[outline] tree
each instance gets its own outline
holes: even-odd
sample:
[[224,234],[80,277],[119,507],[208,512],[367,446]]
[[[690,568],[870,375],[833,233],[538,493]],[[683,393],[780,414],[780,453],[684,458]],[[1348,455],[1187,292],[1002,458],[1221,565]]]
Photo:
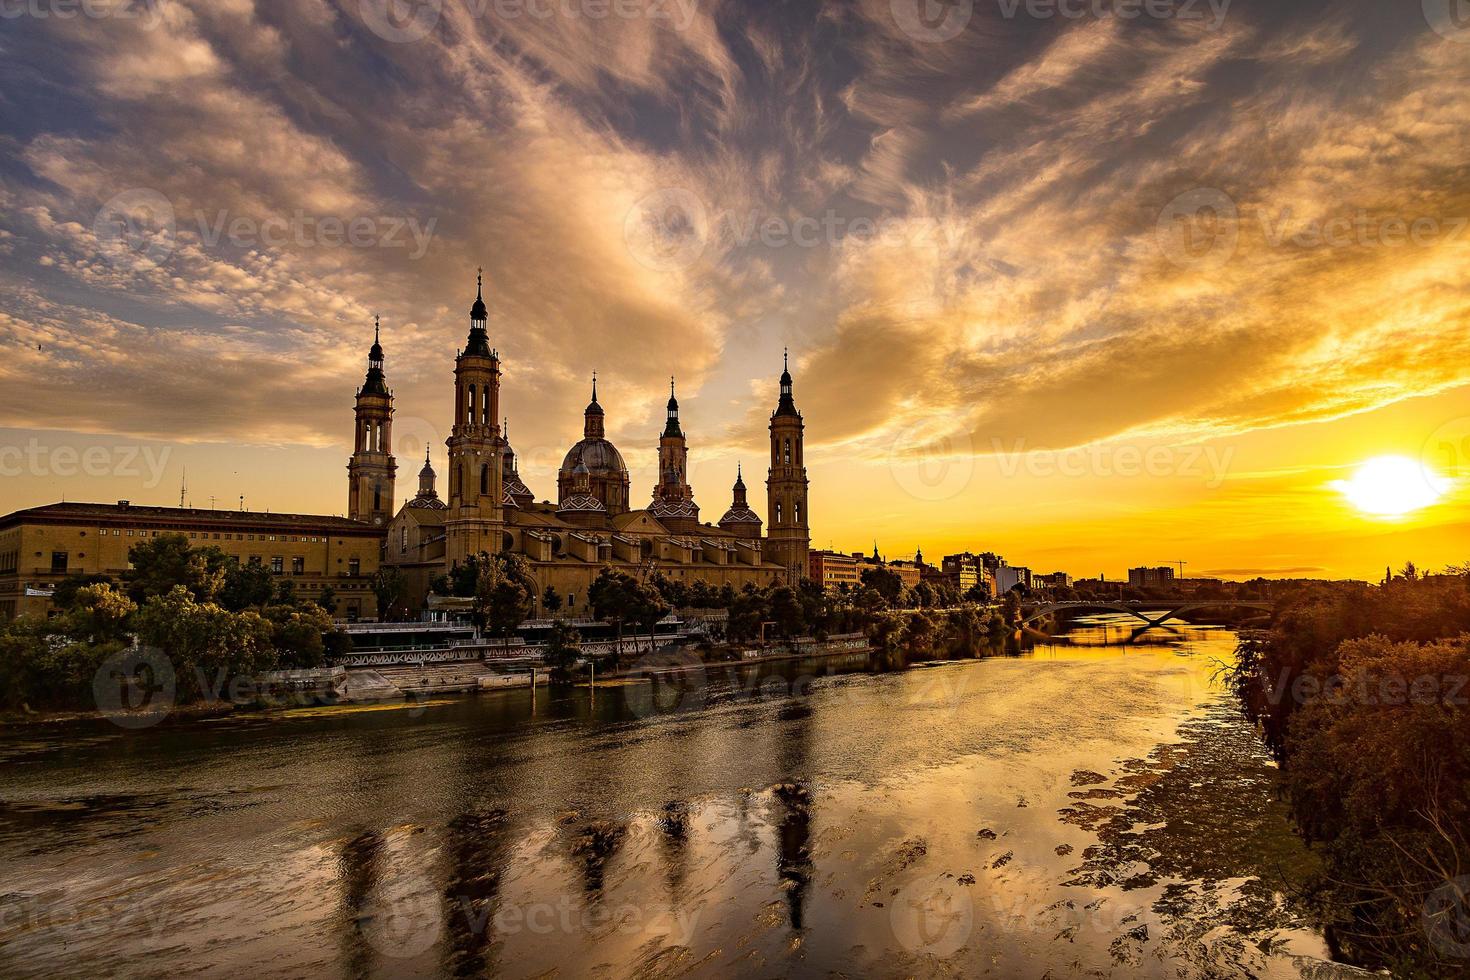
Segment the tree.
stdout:
[[545,644],[544,657],[546,664],[551,668],[553,681],[564,682],[570,678],[571,669],[581,654],[581,637],[577,631],[561,620],[556,620],[553,624]]
[[400,569],[390,566],[380,566],[371,579],[371,587],[375,597],[377,609],[377,616],[380,621],[391,621],[394,617],[394,608],[402,601],[407,588],[405,576]]
[[254,611],[234,613],[214,603],[197,603],[185,586],[177,585],[165,596],[154,596],[140,608],[134,619],[140,640],[162,650],[172,661],[179,692],[186,698],[207,696],[218,697],[232,678],[251,675],[275,667],[278,659],[272,640],[272,625]]
[[106,583],[116,589],[119,585],[116,579],[109,575],[97,573],[71,575],[57,583],[54,587],[51,602],[56,609],[64,611],[69,609],[75,604],[77,593],[82,587]]
[[1021,597],[1018,591],[1014,589],[1005,594],[1002,604],[1002,614],[1004,622],[1011,627],[1019,624],[1021,617]]
[[216,548],[192,549],[186,536],[181,533],[166,533],[129,547],[130,567],[126,575],[129,596],[136,603],[142,604],[152,597],[166,595],[176,586],[183,586],[198,601],[212,601],[225,585],[225,572],[231,560]]
[[[249,609],[259,609],[272,603],[275,593],[275,578],[269,570],[257,563],[240,564],[232,559],[225,571],[223,588],[218,592],[218,602],[227,610],[237,612]],[[201,601],[207,601],[196,594],[195,598]]]
[[72,607],[65,617],[65,632],[73,638],[91,643],[103,643],[123,640],[132,616],[139,608],[126,594],[116,591],[111,584],[97,584],[82,587],[76,591]]
[[633,587],[637,584],[631,577],[610,567],[604,567],[588,589],[588,600],[597,619],[615,624],[617,628],[615,662],[620,662],[622,655],[622,637],[624,624],[631,618],[633,611]]
[[270,623],[272,631],[271,641],[278,654],[279,666],[283,669],[301,669],[321,667],[326,658],[326,637],[336,631],[334,621],[326,611],[313,603],[307,603],[299,606],[279,605],[268,607],[263,611],[263,617]]
[[864,587],[873,589],[889,607],[899,605],[904,587],[902,579],[898,572],[887,567],[865,568],[861,574],[861,582]]
[[510,635],[534,611],[534,597],[526,559],[521,555],[480,553],[472,562],[476,575],[472,612],[476,625],[502,638],[508,648]]
[[559,612],[563,605],[563,600],[561,595],[553,586],[548,585],[545,590],[542,597],[542,604],[544,611],[554,617]]
[[776,625],[781,634],[789,640],[801,635],[804,628],[804,618],[802,605],[795,591],[788,586],[780,585],[771,590],[769,598],[769,617]]

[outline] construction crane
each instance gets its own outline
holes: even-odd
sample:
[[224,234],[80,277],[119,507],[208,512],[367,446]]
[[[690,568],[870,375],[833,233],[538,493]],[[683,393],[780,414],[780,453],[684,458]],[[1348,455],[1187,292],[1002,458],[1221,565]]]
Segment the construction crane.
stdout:
[[1172,565],[1177,565],[1179,570],[1179,578],[1184,579],[1184,566],[1189,563],[1188,561],[1175,559],[1177,560],[1165,560],[1163,564]]

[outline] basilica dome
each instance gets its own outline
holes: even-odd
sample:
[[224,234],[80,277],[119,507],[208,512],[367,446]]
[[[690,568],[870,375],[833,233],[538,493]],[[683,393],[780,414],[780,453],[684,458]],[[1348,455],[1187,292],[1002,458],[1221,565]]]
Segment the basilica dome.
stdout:
[[630,480],[627,467],[619,451],[605,438],[604,411],[597,398],[596,380],[594,375],[592,398],[584,413],[584,437],[567,452],[558,474],[558,500],[565,501],[584,485],[590,494],[600,500],[611,516],[627,512]]
[[560,474],[571,475],[574,469],[580,464],[586,467],[591,478],[623,478],[627,476],[628,470],[621,454],[612,443],[601,437],[585,438],[577,443],[568,451],[560,468]]

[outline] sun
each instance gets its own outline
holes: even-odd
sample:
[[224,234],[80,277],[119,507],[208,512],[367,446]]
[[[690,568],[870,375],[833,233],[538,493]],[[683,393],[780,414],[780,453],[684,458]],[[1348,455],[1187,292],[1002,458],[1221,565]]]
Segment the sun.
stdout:
[[1451,481],[1418,461],[1404,456],[1379,456],[1363,462],[1348,480],[1331,483],[1360,513],[1376,516],[1400,516],[1420,510],[1439,501],[1450,489]]

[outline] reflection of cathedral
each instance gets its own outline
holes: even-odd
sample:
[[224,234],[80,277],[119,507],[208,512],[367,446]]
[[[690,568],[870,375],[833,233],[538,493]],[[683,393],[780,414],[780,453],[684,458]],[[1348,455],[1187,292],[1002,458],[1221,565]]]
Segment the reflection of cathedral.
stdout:
[[688,450],[671,379],[666,424],[658,440],[659,477],[647,509],[633,510],[628,470],[619,450],[606,438],[605,413],[593,375],[591,399],[584,412],[582,439],[569,449],[557,474],[557,502],[538,502],[519,474],[506,423],[499,415],[500,361],[488,338],[488,316],[481,289],[471,310],[468,342],[455,361],[455,420],[448,442],[449,460],[447,501],[438,496],[435,473],[426,457],[417,494],[392,516],[395,463],[391,450],[393,399],[387,387],[383,351],[375,335],[365,382],[357,396],[355,451],[349,463],[349,516],[358,521],[388,525],[384,562],[408,574],[412,605],[420,603],[431,579],[469,556],[484,551],[521,553],[529,559],[540,596],[548,586],[560,594],[570,616],[585,614],[587,588],[603,566],[610,565],[635,573],[656,569],[670,579],[734,587],[800,579],[805,574],[809,545],[808,484],[803,455],[803,419],[795,407],[789,370],[783,370],[777,407],[772,416],[768,500],[769,532],[762,535],[762,520],[748,505],[743,477],[738,471],[731,506],[717,524],[700,523],[700,510],[688,481]]

